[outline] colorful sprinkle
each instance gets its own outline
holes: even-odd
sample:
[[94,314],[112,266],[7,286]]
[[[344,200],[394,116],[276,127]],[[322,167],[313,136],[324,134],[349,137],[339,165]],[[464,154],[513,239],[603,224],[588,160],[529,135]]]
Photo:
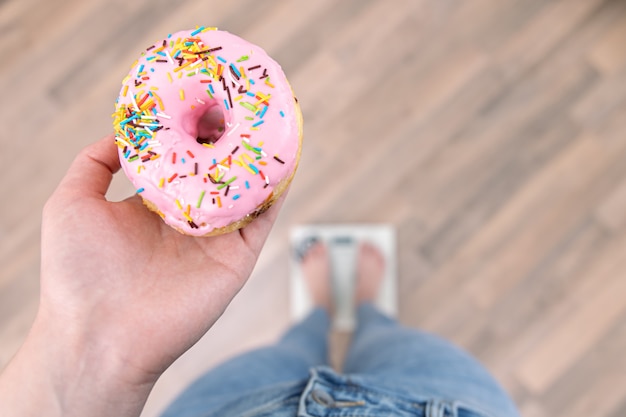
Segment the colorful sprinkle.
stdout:
[[242,101],[241,101],[238,103],[247,109],[253,112],[257,112],[257,107],[252,104],[248,102]]
[[199,199],[196,205],[196,208],[200,208],[206,192],[203,190],[200,195]]
[[202,27],[199,28],[194,31],[189,35],[194,36],[200,33],[205,29],[203,25]]

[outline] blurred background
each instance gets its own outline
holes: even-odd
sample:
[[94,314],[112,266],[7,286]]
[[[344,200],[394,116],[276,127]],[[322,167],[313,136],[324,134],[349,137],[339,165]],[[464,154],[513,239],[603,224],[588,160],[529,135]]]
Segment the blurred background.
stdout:
[[[302,105],[305,122],[305,139],[300,168],[282,213],[250,281],[214,328],[161,378],[146,407],[144,417],[153,417],[189,382],[212,365],[239,352],[274,341],[289,324],[289,231],[294,225],[311,223],[384,222],[397,227],[400,320],[408,326],[423,328],[445,336],[474,353],[510,391],[525,416],[614,417],[626,415],[626,79],[626,1],[616,0],[403,0],[227,1],[137,0],[0,0],[0,196],[0,366],[5,365],[23,341],[38,306],[40,210],[80,148],[112,131],[111,116],[122,78],[141,51],[168,33],[201,25],[218,26],[260,45],[282,65]],[[127,179],[117,176],[109,197],[120,200],[134,192]]]

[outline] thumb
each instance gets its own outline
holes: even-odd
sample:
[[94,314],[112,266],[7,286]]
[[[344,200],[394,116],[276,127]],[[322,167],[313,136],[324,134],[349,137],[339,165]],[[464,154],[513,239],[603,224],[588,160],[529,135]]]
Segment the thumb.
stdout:
[[67,195],[76,195],[89,196],[103,199],[108,189],[112,179],[113,174],[120,169],[120,165],[117,147],[115,143],[114,136],[111,134],[88,146],[79,153],[73,162],[58,188],[57,191]]

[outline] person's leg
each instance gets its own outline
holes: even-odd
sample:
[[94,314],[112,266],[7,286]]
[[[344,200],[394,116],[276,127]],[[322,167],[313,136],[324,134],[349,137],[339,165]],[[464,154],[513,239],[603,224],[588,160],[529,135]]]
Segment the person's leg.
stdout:
[[316,307],[303,321],[291,327],[275,345],[258,349],[234,358],[214,368],[193,383],[167,408],[162,417],[189,417],[213,411],[234,400],[242,398],[248,393],[279,384],[301,381],[308,379],[310,367],[328,364],[327,346],[330,321],[328,310],[330,305],[328,295],[328,263],[326,249],[320,246],[314,246],[306,255],[302,262],[303,273],[313,296]]
[[372,303],[381,280],[385,261],[375,248],[365,245],[361,249],[358,259],[356,302],[358,306],[357,315],[357,327],[345,361],[344,372],[370,378],[380,384],[412,394],[456,401],[487,411],[499,416],[517,416],[516,410],[506,393],[480,363],[468,354],[445,340],[431,334],[402,326],[396,321],[377,310]]

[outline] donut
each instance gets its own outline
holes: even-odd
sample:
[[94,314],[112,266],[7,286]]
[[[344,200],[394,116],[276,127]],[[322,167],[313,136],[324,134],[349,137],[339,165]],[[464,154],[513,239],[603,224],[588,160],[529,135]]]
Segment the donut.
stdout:
[[263,49],[227,32],[208,27],[198,28],[171,34],[148,47],[134,63],[123,81],[113,116],[115,137],[122,168],[149,209],[159,214],[167,224],[184,234],[195,236],[209,236],[231,232],[243,227],[271,206],[291,182],[299,161],[302,138],[302,118],[298,102],[280,66]]

